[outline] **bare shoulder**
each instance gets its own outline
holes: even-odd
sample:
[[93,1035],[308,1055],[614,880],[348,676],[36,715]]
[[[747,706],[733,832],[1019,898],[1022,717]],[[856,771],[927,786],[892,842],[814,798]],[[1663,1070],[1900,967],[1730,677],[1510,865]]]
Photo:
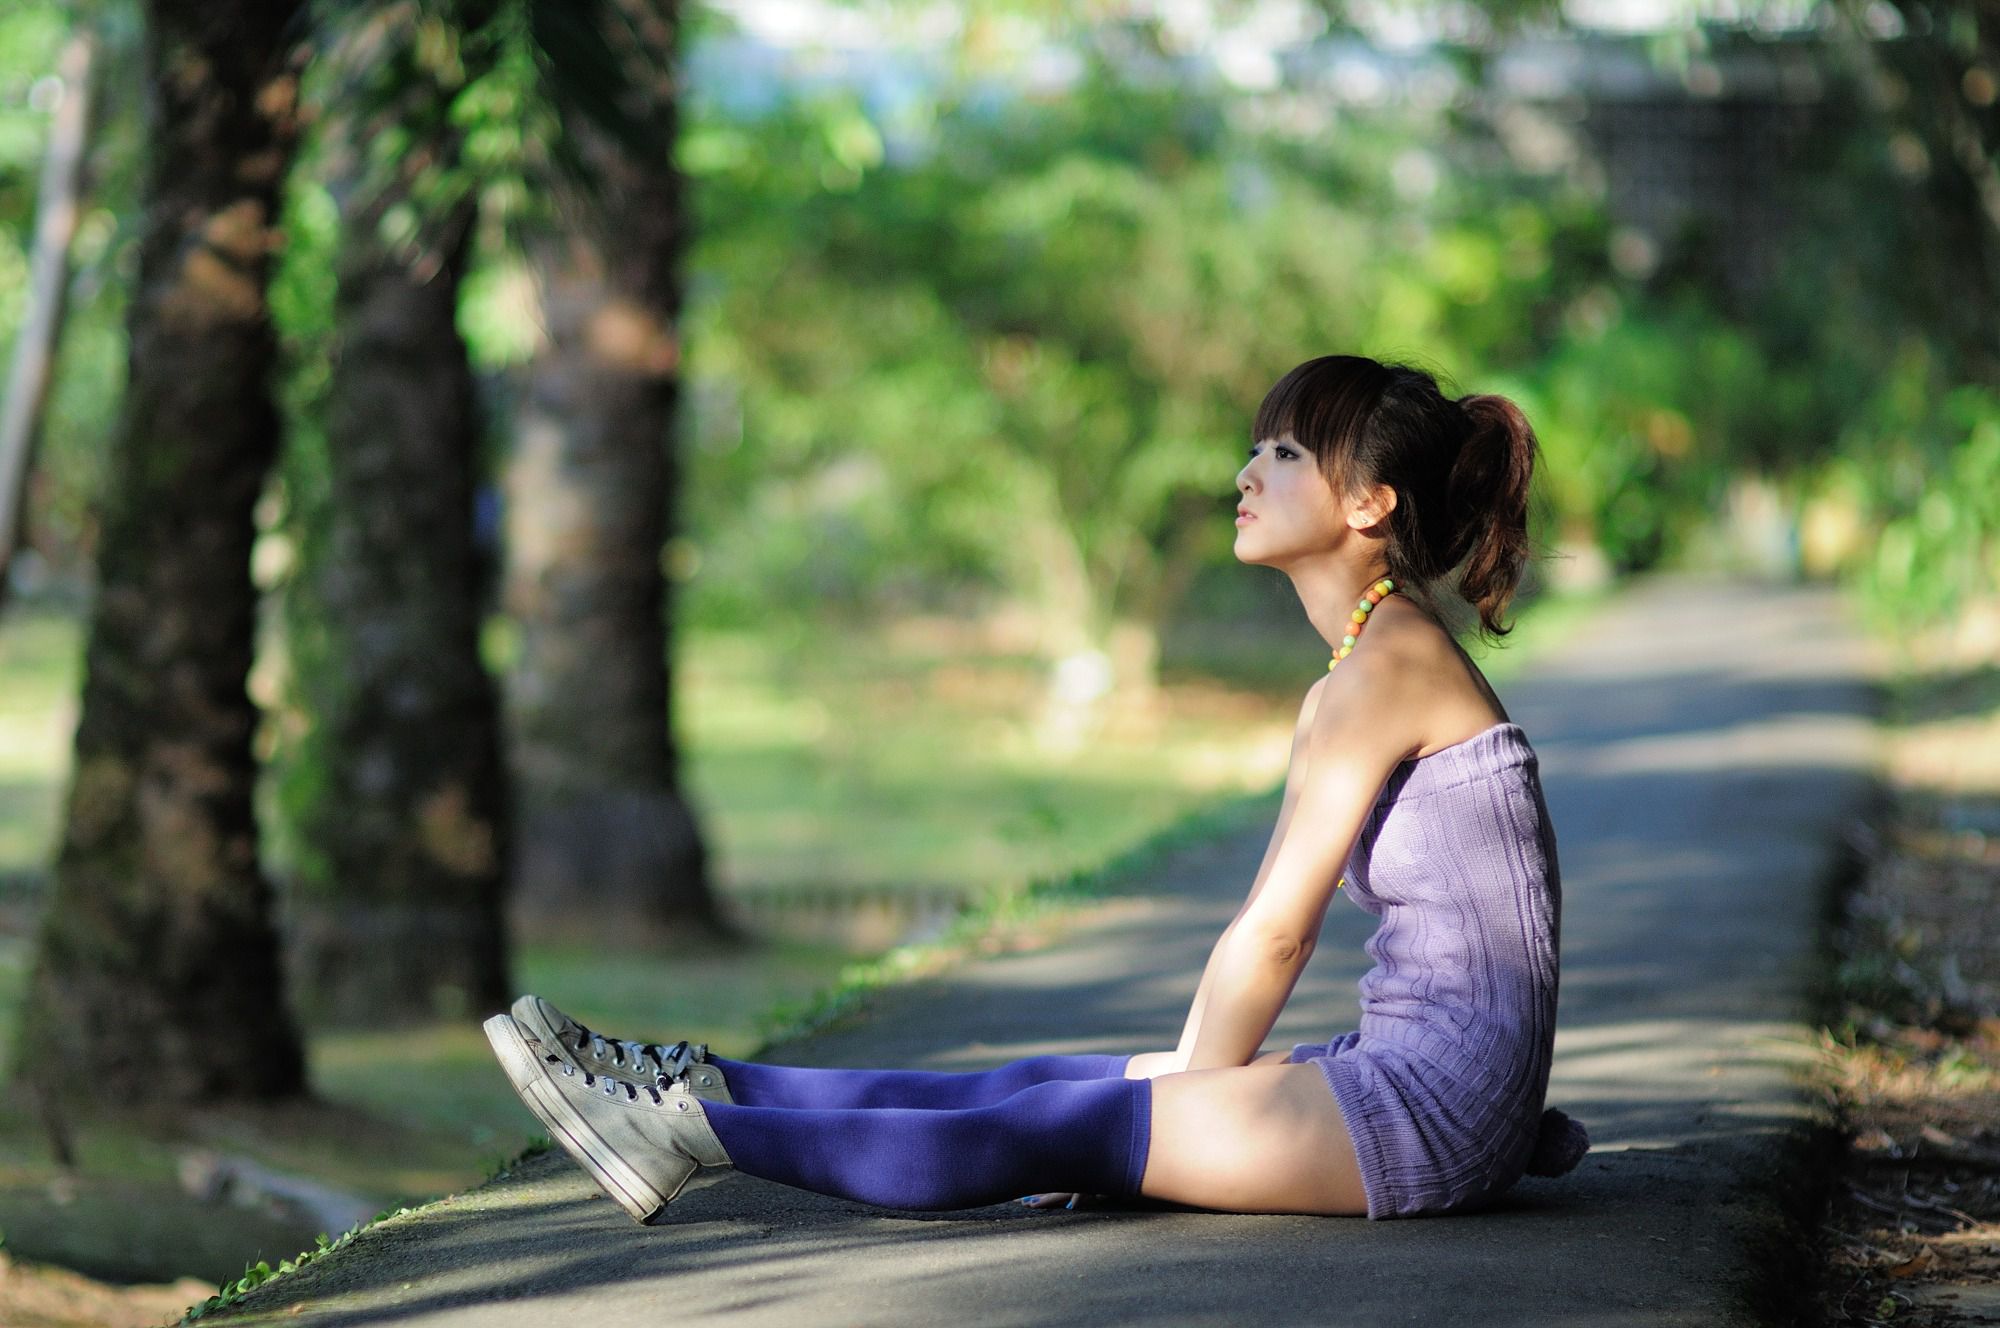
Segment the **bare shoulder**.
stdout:
[[1448,630],[1418,606],[1393,595],[1374,611],[1356,649],[1324,681],[1333,685],[1343,707],[1351,705],[1393,735],[1393,744],[1402,748],[1398,761],[1427,755],[1476,735],[1509,718],[1497,695]]

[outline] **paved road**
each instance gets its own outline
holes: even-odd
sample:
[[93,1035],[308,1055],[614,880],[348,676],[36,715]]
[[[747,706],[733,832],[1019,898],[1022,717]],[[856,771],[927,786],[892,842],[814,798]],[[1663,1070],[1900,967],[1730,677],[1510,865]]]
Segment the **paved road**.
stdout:
[[[1785,1322],[1802,1250],[1797,1229],[1833,1138],[1797,1073],[1809,1056],[1804,996],[1818,920],[1843,871],[1843,832],[1875,799],[1874,656],[1824,588],[1758,587],[1681,576],[1644,580],[1606,605],[1502,696],[1539,751],[1566,884],[1559,1028],[1549,1099],[1589,1125],[1594,1151],[1568,1176],[1524,1179],[1491,1211],[1401,1220],[1225,1215],[1155,1208],[1035,1213],[1011,1205],[941,1214],[904,1213],[810,1195],[729,1171],[697,1178],[658,1228],[637,1227],[559,1153],[534,1160],[513,1177],[372,1228],[350,1247],[245,1301],[249,1318],[308,1324],[494,1325],[716,1323],[763,1326],[1104,1323],[1215,1324],[1724,1325]],[[1179,854],[1145,898],[1115,901],[1042,952],[995,957],[879,998],[866,1021],[765,1053],[777,1062],[973,1069],[1044,1051],[1128,1051],[1172,1045],[1204,955],[1254,874],[1268,829]],[[1309,971],[1270,1042],[1322,1040],[1355,1025],[1371,916],[1337,903]]]

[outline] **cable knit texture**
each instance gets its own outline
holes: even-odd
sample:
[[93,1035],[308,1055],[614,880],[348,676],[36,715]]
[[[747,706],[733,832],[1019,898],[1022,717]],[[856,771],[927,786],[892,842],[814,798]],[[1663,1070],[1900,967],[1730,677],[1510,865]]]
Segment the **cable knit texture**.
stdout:
[[1338,1103],[1359,1158],[1371,1220],[1483,1207],[1524,1174],[1559,1175],[1573,1168],[1588,1148],[1587,1131],[1563,1112],[1545,1106],[1557,1011],[1561,893],[1556,839],[1539,778],[1539,760],[1519,725],[1505,721],[1453,746],[1399,765],[1386,782],[1349,858],[1345,894],[1381,921],[1366,947],[1375,965],[1360,981],[1361,1026],[1327,1043],[1295,1045],[1290,1061],[1318,1063]]

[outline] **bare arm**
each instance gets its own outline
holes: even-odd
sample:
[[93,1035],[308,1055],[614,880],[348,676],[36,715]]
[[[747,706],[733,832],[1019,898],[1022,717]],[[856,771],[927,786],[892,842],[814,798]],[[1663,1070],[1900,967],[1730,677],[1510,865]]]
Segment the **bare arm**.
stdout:
[[1338,681],[1325,679],[1322,703],[1313,706],[1302,744],[1295,742],[1295,779],[1287,789],[1288,803],[1250,896],[1213,950],[1176,1054],[1185,1070],[1246,1064],[1259,1050],[1315,948],[1325,912],[1353,844],[1387,777],[1416,744],[1408,740],[1399,673],[1390,658],[1370,660],[1371,667],[1344,672]]
[[[1248,897],[1236,916],[1239,921],[1263,888],[1291,820],[1303,782],[1308,756],[1308,740],[1314,715],[1328,680],[1322,679],[1308,691],[1296,726],[1280,813]],[[1185,1069],[1193,1052],[1197,1033],[1212,990],[1222,951],[1222,941],[1218,941],[1208,960],[1197,988],[1176,1052],[1176,1067]],[[1232,931],[1225,929],[1224,940]]]

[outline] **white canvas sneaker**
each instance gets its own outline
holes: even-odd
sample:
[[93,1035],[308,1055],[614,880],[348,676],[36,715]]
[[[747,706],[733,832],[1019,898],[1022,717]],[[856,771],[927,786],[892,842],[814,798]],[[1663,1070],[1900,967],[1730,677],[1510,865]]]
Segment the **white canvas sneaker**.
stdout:
[[510,1015],[501,1014],[484,1021],[486,1035],[521,1100],[549,1130],[551,1138],[574,1158],[607,1194],[643,1225],[655,1222],[701,1166],[730,1167],[732,1163],[707,1118],[702,1102],[680,1081],[637,1082],[584,1069],[533,1036]]
[[651,1044],[634,1040],[610,1038],[592,1031],[539,996],[523,995],[512,1005],[512,1016],[528,1034],[559,1052],[583,1071],[640,1081],[683,1079],[694,1096],[721,1102],[734,1102],[720,1069],[707,1063],[708,1046],[704,1043]]

